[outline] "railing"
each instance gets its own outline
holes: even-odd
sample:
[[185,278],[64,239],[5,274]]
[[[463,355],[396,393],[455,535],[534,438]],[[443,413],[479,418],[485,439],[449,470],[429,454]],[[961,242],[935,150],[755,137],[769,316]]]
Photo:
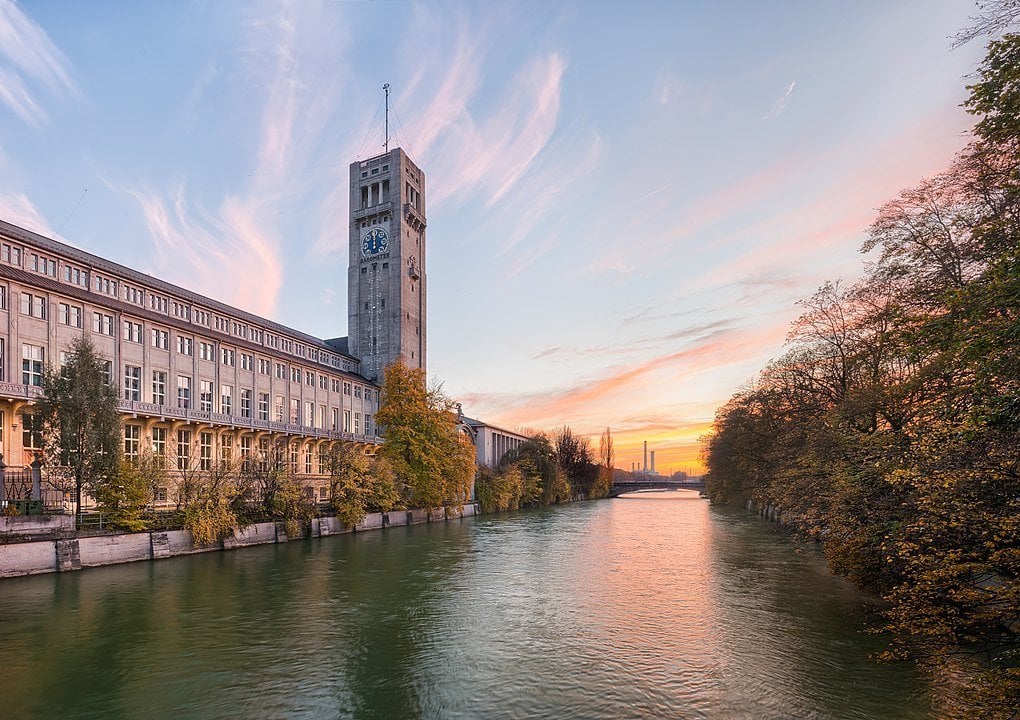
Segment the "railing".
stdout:
[[62,513],[66,511],[67,494],[61,485],[52,481],[50,477],[44,475],[41,462],[22,469],[6,467],[0,458],[0,507],[13,506],[20,514],[39,514],[45,511]]
[[8,397],[25,398],[34,399],[42,396],[42,388],[37,386],[6,382],[0,382],[0,395]]
[[280,433],[325,439],[344,440],[374,443],[382,442],[378,436],[307,427],[298,424],[239,417],[213,412],[158,405],[146,402],[122,400],[118,402],[118,408],[122,413],[138,414],[183,420],[187,422],[198,422],[227,425],[237,428],[245,428],[253,430],[265,430]]
[[[139,401],[119,400],[117,408],[123,413],[181,420],[188,422],[198,422],[227,425],[237,428],[245,428],[253,430],[263,430],[323,439],[357,441],[377,444],[381,442],[381,437],[371,435],[307,427],[296,424],[238,417],[219,413],[174,407]],[[42,396],[42,388],[35,386],[0,381],[0,396],[5,397],[36,399]]]
[[352,213],[352,218],[355,220],[359,220],[366,217],[386,212],[392,212],[393,204],[391,200],[387,200],[387,201],[362,208],[355,209]]

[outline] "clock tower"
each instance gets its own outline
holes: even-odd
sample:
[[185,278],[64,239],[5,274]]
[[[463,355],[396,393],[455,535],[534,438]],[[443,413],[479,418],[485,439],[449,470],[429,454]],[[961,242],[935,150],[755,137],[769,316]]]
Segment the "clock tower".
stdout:
[[382,383],[384,367],[398,359],[408,367],[426,369],[425,175],[399,147],[381,155],[350,164],[350,248],[348,290],[348,342],[350,352],[361,360],[360,374],[374,381]]

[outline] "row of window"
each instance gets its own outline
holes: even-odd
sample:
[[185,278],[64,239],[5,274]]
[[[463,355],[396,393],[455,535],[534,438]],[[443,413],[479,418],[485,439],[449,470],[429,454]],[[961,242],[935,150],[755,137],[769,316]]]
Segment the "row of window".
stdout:
[[[360,434],[362,413],[354,412],[345,409],[341,417],[340,408],[305,401],[303,414],[300,398],[290,398],[288,413],[287,396],[276,394],[271,416],[271,394],[267,392],[256,392],[249,388],[241,388],[238,395],[237,416],[246,419],[256,418],[267,422],[272,417],[277,422],[285,422],[310,428],[349,432]],[[209,412],[216,411],[224,415],[234,416],[234,385],[221,384],[217,401],[213,380],[200,380],[197,410]],[[22,347],[22,384],[41,386],[45,365],[45,348],[24,343]],[[123,396],[125,400],[138,402],[142,400],[143,387],[142,367],[125,364],[123,378]],[[163,406],[167,405],[168,372],[154,369],[151,375],[151,403]],[[177,375],[176,407],[186,410],[193,408],[192,377],[187,375]],[[372,415],[365,413],[364,426],[367,435],[373,432]],[[112,363],[108,360],[103,363],[107,383],[112,379]],[[63,352],[60,357],[62,366],[66,358]],[[257,405],[252,405],[257,394]]]
[[[322,351],[274,334],[252,325],[223,317],[110,277],[92,272],[91,290],[142,307],[148,305],[151,310],[178,318],[206,328],[212,327],[221,332],[331,366],[337,369],[352,370],[350,363],[338,355]],[[19,267],[25,267],[27,257],[27,267],[34,271],[58,279],[58,261],[35,252],[25,252],[21,247],[7,243],[0,243],[0,261]],[[90,289],[89,271],[61,260],[63,282]],[[44,306],[36,317],[46,318]]]
[[[210,431],[198,431],[198,458],[192,455],[193,431],[186,429],[178,429],[174,437],[177,468],[182,471],[197,470],[207,471],[213,469],[214,446],[214,433]],[[41,417],[27,412],[21,415],[23,448],[27,450],[42,450],[43,422]],[[251,435],[241,436],[238,444],[239,459],[265,462],[269,459],[271,451],[270,438],[262,437],[254,444]],[[141,425],[126,423],[124,427],[124,457],[135,462],[141,454]],[[169,428],[157,426],[151,429],[152,453],[162,467],[167,456]],[[228,434],[219,435],[219,461],[230,464],[234,459],[234,437]],[[316,454],[318,474],[328,473],[328,448],[319,445]],[[288,443],[288,458],[292,471],[299,472],[298,456],[299,450],[296,443]],[[313,474],[312,448],[306,444],[304,451],[304,473]],[[355,413],[356,426],[361,422],[361,413]],[[365,415],[366,426],[371,423],[371,416]]]
[[[299,398],[290,398],[288,405],[286,396],[281,394],[273,396],[267,392],[254,393],[251,389],[241,388],[239,396],[238,417],[249,419],[253,417],[253,397],[257,397],[256,419],[268,421],[271,417],[277,422],[319,429],[340,430],[340,409],[306,400],[303,405]],[[225,415],[234,415],[234,386],[226,384],[219,385],[218,406],[214,382],[210,380],[200,380],[197,410],[209,412],[217,411]],[[125,366],[125,400],[141,400],[141,367]],[[177,407],[185,410],[193,408],[192,377],[185,375],[177,375]],[[155,370],[152,376],[152,400],[154,404],[166,405],[167,372]],[[344,409],[342,431],[360,434],[362,413],[354,412],[352,425],[352,411]],[[372,415],[365,413],[364,418],[365,434],[373,434]],[[272,416],[270,412],[270,399],[276,400],[272,406]]]
[[[214,458],[227,465],[234,461],[234,438],[229,435],[219,435],[219,454],[215,453],[215,440],[213,431],[201,431],[197,433],[198,456],[193,455],[194,433],[187,429],[178,429],[172,439],[177,468],[181,471],[208,471],[214,468]],[[329,466],[328,448],[319,446],[315,452],[307,445],[301,451],[295,443],[289,443],[286,459],[292,471],[297,472],[327,474]],[[255,444],[251,436],[242,436],[238,443],[239,458],[242,462],[249,461],[267,463],[272,457],[270,438],[262,437]],[[141,452],[141,425],[125,424],[124,429],[124,455],[128,460],[137,461]],[[152,432],[152,453],[161,467],[166,465],[169,435],[167,427],[153,427]],[[303,464],[299,464],[299,455],[303,455]],[[26,427],[31,416],[25,415]]]
[[[305,384],[314,387],[318,376],[318,386],[324,390],[329,389],[337,393],[341,392],[341,381],[313,371],[291,366],[289,375],[292,382],[301,383],[303,377]],[[228,348],[220,347],[219,360],[224,366],[235,367],[239,359],[241,370],[255,372],[255,355]],[[47,304],[45,296],[22,292],[20,301],[22,315],[47,319]],[[58,323],[82,330],[84,321],[83,309],[79,306],[61,302],[58,305]],[[101,312],[92,312],[91,329],[95,334],[114,336],[115,321],[112,315]],[[143,340],[142,323],[131,320],[123,320],[122,340],[140,344]],[[150,331],[150,343],[153,348],[169,351],[170,346],[170,334],[168,330],[153,327]],[[177,334],[175,338],[177,352],[182,355],[193,356],[195,343],[192,337]],[[214,343],[199,340],[199,359],[216,362],[217,355]],[[258,373],[269,376],[272,362],[265,358],[258,358]],[[278,379],[287,379],[287,366],[283,363],[275,363],[275,374]],[[354,385],[354,397],[361,397],[363,392],[369,397],[370,389]],[[343,394],[350,395],[352,390],[351,383],[344,381],[342,385]],[[4,304],[5,295],[0,293],[0,309]]]

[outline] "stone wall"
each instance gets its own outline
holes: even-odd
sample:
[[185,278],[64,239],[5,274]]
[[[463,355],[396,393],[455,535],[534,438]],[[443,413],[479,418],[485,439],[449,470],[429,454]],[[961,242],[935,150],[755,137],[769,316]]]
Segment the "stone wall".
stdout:
[[[218,543],[206,545],[196,545],[190,531],[168,531],[75,537],[72,530],[69,536],[52,539],[0,544],[0,578],[79,570],[83,568],[145,560],[150,560],[218,550],[230,550],[243,547],[289,541],[282,523],[258,523],[242,529],[235,529],[231,536]],[[334,517],[317,518],[312,521],[311,536],[316,537],[381,529],[385,527],[447,521],[447,513],[440,511],[429,514],[421,510],[369,514],[354,528],[346,527]],[[477,505],[469,504],[459,508],[452,508],[448,515],[452,520],[477,515]]]
[[0,537],[50,537],[54,538],[74,533],[74,517],[69,515],[23,515],[19,516],[0,516]]

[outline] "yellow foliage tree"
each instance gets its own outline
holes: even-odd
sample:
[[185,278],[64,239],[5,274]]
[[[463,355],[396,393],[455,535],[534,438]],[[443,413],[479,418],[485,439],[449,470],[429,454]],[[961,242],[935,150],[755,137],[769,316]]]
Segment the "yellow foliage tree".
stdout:
[[405,500],[409,506],[432,510],[448,505],[461,503],[470,498],[475,470],[474,446],[458,429],[451,401],[438,387],[426,388],[425,372],[396,362],[385,368],[381,405],[375,419],[383,429],[384,441],[379,453],[389,464],[405,493]]

